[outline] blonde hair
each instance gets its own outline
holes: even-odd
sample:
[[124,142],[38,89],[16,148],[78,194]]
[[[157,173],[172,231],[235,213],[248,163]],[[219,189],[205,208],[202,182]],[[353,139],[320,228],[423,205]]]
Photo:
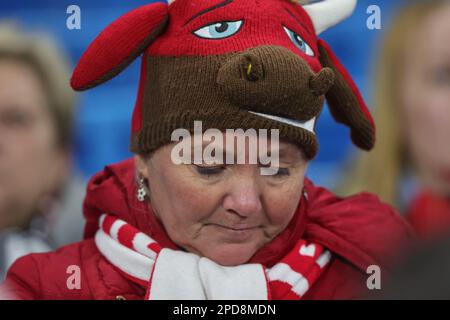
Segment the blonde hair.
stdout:
[[401,209],[399,193],[400,182],[407,168],[411,165],[405,145],[400,133],[401,120],[399,112],[397,97],[400,86],[398,79],[399,70],[405,50],[405,38],[414,31],[417,24],[424,20],[428,15],[449,2],[445,0],[418,1],[404,8],[396,18],[385,39],[375,74],[374,107],[374,117],[377,127],[377,141],[374,149],[369,153],[360,153],[350,167],[354,168],[346,177],[344,184],[336,191],[343,195],[348,195],[363,191],[371,192],[379,196],[381,200]]
[[65,149],[70,147],[72,139],[73,123],[73,113],[75,102],[75,94],[69,85],[70,71],[70,65],[61,51],[49,37],[42,34],[36,34],[26,33],[19,28],[14,22],[4,22],[0,24],[0,59],[12,59],[26,64],[32,68],[40,78],[44,86],[46,95],[48,100],[48,107],[56,130],[58,146]]

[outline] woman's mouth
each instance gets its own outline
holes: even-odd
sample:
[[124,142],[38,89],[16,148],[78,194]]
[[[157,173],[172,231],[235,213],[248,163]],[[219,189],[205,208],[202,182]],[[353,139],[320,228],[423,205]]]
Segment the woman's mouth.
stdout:
[[255,229],[258,227],[254,226],[252,227],[248,226],[232,227],[227,226],[223,225],[218,225],[218,226],[235,231],[243,231],[248,230]]
[[244,241],[249,239],[260,227],[256,226],[231,226],[216,224],[210,224],[213,228],[217,230],[220,234],[224,235],[227,238],[231,240],[240,241]]

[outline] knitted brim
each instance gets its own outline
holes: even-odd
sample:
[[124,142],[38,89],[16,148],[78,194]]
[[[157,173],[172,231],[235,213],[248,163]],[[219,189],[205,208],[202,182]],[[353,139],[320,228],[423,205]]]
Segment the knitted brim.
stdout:
[[132,135],[131,148],[132,153],[148,155],[160,147],[171,142],[171,137],[174,130],[182,128],[194,134],[194,121],[202,121],[202,126],[203,132],[210,128],[215,128],[225,132],[226,129],[242,129],[245,131],[249,129],[267,129],[269,138],[271,129],[278,129],[280,140],[295,144],[302,149],[307,159],[310,160],[315,157],[318,151],[318,142],[314,134],[305,129],[299,128],[261,117],[242,110],[228,111],[201,112],[190,110],[185,110],[181,111],[177,114],[166,114],[160,117],[155,117],[153,121],[144,125],[140,132]]

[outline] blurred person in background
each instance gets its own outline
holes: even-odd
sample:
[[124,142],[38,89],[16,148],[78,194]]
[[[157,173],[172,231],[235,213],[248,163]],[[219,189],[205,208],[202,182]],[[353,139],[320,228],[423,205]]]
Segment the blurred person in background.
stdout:
[[416,2],[407,6],[397,17],[387,35],[377,70],[375,97],[375,116],[378,127],[377,145],[370,154],[364,153],[359,155],[353,172],[349,175],[340,192],[350,194],[363,190],[378,194],[382,200],[391,204],[404,212],[421,237],[434,237],[450,230],[450,41],[450,1],[434,0]]
[[67,243],[79,240],[82,236],[82,221],[80,200],[84,195],[84,188],[79,180],[71,176],[71,148],[73,113],[75,98],[68,81],[70,69],[64,58],[49,39],[42,36],[32,36],[23,32],[13,24],[1,23],[0,28],[0,280],[4,277],[7,269],[18,257],[32,252],[47,251]]

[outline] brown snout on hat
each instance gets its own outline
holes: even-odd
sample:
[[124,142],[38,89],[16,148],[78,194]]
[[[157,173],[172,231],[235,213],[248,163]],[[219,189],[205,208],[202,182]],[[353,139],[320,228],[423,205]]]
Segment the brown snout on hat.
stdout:
[[275,46],[260,46],[234,56],[224,63],[218,73],[217,79],[220,89],[231,103],[243,109],[286,118],[299,121],[306,121],[318,115],[323,107],[324,95],[331,87],[334,81],[334,72],[329,68],[323,68],[319,73],[315,74],[306,62],[286,48]]

